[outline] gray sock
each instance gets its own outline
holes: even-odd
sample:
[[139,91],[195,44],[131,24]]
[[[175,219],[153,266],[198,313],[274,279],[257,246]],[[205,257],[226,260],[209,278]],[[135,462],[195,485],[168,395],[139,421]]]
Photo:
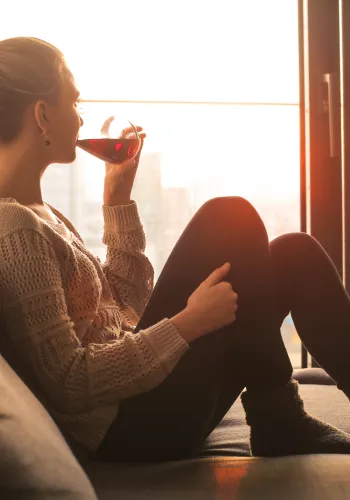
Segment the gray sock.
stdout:
[[319,453],[340,454],[350,454],[350,435],[332,426],[322,422],[312,417],[305,412],[303,402],[299,394],[297,381],[291,381],[283,386],[264,391],[246,391],[241,396],[242,403],[246,413],[246,420],[251,429],[250,442],[252,456],[278,456]]

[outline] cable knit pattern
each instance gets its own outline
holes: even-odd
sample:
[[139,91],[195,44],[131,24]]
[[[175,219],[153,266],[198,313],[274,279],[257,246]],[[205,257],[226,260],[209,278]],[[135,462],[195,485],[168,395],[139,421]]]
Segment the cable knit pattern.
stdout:
[[[105,223],[105,229],[103,241],[107,246],[107,257],[105,265],[103,266],[105,274],[110,285],[113,295],[116,300],[133,309],[140,318],[153,287],[153,268],[146,256],[144,254],[146,242],[142,226],[137,211],[136,203],[132,203],[126,211],[124,207],[110,207],[104,206],[103,211]],[[118,265],[122,260],[123,266]]]
[[57,224],[42,220],[34,212],[11,199],[1,199],[0,204],[0,287],[2,311],[1,349],[13,366],[46,406],[65,434],[92,453],[96,450],[111,423],[117,415],[119,401],[148,390],[162,382],[188,348],[187,344],[168,319],[136,334],[132,331],[144,309],[152,289],[153,268],[144,254],[145,238],[135,203],[122,207],[103,207],[105,226],[103,241],[107,244],[107,259],[104,265],[87,250],[75,229],[58,211],[53,210],[59,220]]

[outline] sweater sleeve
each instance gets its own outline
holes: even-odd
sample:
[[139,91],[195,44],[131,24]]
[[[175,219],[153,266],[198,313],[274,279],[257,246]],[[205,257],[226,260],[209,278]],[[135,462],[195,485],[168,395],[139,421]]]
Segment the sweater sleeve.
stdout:
[[101,403],[112,403],[148,390],[158,385],[174,367],[188,347],[186,343],[169,320],[165,319],[159,323],[136,334],[125,333],[116,340],[103,344],[91,343],[83,347],[75,331],[75,325],[70,316],[63,284],[62,269],[54,248],[46,236],[36,230],[23,229],[1,236],[0,241],[0,284],[3,301],[3,313],[6,335],[9,339],[13,350],[24,360],[31,376],[34,376],[46,396],[56,408],[63,408],[66,412],[76,413],[96,406]]
[[103,241],[107,246],[107,257],[103,268],[116,302],[133,309],[136,314],[138,320],[142,314],[152,291],[154,274],[152,265],[144,253],[146,242],[136,203],[132,201],[131,205],[110,207],[103,205],[104,225],[104,232]]

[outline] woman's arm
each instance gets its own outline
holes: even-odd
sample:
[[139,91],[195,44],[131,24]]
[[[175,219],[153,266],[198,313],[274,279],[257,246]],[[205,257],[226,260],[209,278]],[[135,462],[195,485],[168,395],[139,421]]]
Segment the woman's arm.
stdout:
[[127,205],[109,206],[103,206],[104,222],[104,232],[103,241],[107,246],[107,257],[103,268],[116,302],[132,308],[136,313],[138,320],[142,314],[152,291],[154,274],[152,265],[144,253],[146,241],[135,201]]
[[[132,160],[128,160],[120,165],[106,163],[106,170],[103,195],[104,233],[103,241],[107,246],[107,258],[104,267],[104,271],[113,293],[115,300],[127,308],[126,314],[122,311],[123,317],[130,319],[134,327],[138,323],[147,303],[153,288],[153,267],[145,255],[145,235],[140,221],[136,204],[131,198],[131,194],[140,158],[143,142],[146,136],[142,127],[137,127],[142,143],[141,148],[136,158]],[[111,117],[104,122],[102,129],[105,135],[109,135],[109,127],[115,117]],[[134,127],[123,130],[122,135],[130,137],[134,132]]]
[[35,379],[54,407],[73,414],[102,403],[114,403],[118,400],[132,396],[148,390],[158,385],[174,367],[183,354],[188,349],[188,345],[170,321],[166,319],[148,329],[135,334],[126,334],[115,341],[107,344],[90,343],[87,347],[83,347],[75,331],[75,325],[70,316],[63,283],[64,273],[54,249],[48,238],[37,230],[27,228],[4,234],[0,238],[0,283],[3,306],[4,330],[5,340],[21,361],[31,379]]

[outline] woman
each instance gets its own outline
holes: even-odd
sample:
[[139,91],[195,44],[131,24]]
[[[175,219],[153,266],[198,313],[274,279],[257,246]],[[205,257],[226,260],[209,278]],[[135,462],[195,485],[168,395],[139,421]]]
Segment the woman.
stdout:
[[106,166],[103,206],[104,222],[104,242],[107,246],[107,259],[104,266],[88,251],[71,223],[61,213],[43,202],[40,181],[45,170],[50,163],[71,163],[75,158],[76,141],[82,121],[77,110],[78,93],[62,55],[55,47],[34,38],[16,38],[0,41],[0,282],[3,313],[2,352],[46,406],[70,441],[79,444],[89,455],[104,460],[159,460],[185,457],[197,451],[245,387],[242,399],[251,433],[251,454],[270,456],[306,453],[350,453],[350,436],[309,416],[304,410],[297,383],[291,380],[292,368],[280,335],[281,323],[291,311],[300,336],[311,353],[350,398],[350,300],[329,257],[315,240],[306,234],[285,235],[269,243],[263,223],[254,208],[242,198],[221,198],[208,201],[192,219],[169,258],[153,292],[153,269],[144,254],[145,241],[135,202],[130,197],[137,166],[134,162]]

